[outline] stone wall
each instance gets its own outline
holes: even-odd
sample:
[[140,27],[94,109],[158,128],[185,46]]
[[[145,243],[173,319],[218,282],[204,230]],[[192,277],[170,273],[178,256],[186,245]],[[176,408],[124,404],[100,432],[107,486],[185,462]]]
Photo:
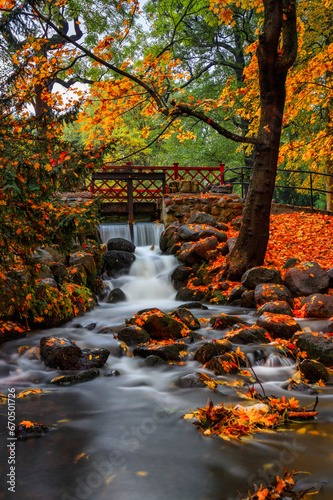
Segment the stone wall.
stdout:
[[82,191],[80,192],[73,192],[57,193],[57,194],[61,199],[61,200],[65,205],[74,206],[79,203],[83,203],[87,201],[89,201],[95,197],[95,195],[88,191]]
[[185,224],[189,217],[196,212],[205,212],[215,217],[218,222],[227,223],[231,221],[237,217],[242,215],[243,209],[243,204],[240,198],[237,194],[215,194],[187,193],[180,192],[176,193],[170,193],[164,196],[162,207],[162,222],[166,226],[175,221]]

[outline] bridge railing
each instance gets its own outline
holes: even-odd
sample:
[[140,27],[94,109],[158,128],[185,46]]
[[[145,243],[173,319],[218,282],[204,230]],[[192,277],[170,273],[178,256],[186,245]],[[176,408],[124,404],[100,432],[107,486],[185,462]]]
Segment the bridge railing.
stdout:
[[126,164],[121,166],[108,164],[105,165],[103,171],[108,172],[130,172],[145,173],[147,174],[161,172],[165,173],[165,179],[167,183],[173,180],[197,180],[201,189],[202,190],[213,184],[223,184],[224,170],[225,166],[222,162],[216,167],[197,167],[181,166],[177,163],[175,163],[171,166],[140,166],[134,165],[130,162],[126,162]]
[[[333,197],[333,189],[323,189],[320,184],[325,184],[328,179],[332,179],[332,186],[333,184],[333,175],[319,172],[301,170],[277,169],[277,173],[294,174],[304,174],[305,178],[302,185],[281,184],[279,180],[275,187],[276,188],[292,190],[304,194],[306,191],[310,196],[310,206],[312,210],[315,208],[315,193],[329,194]],[[224,172],[224,183],[232,183],[233,186],[240,186],[242,199],[246,196],[249,185],[249,181],[252,171],[252,167],[242,166],[236,167],[226,168]]]

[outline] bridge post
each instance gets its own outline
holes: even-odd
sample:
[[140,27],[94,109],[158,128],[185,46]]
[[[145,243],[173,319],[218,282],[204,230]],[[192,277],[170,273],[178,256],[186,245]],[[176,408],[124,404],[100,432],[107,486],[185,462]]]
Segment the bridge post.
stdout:
[[220,185],[225,184],[224,177],[224,171],[225,165],[224,163],[220,163],[219,165],[220,169]]
[[126,163],[128,170],[129,176],[127,182],[127,206],[129,218],[128,222],[130,231],[131,239],[132,243],[134,240],[133,230],[134,218],[134,210],[133,189],[133,180],[131,174],[133,170],[132,167],[132,163],[130,162],[126,162]]
[[179,164],[177,163],[173,163],[174,171],[174,180],[177,180],[179,175]]

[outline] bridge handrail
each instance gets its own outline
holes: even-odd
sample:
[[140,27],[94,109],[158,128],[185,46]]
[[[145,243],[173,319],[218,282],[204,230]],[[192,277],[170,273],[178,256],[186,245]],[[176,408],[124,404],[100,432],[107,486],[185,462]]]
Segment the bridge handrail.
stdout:
[[[307,170],[281,169],[277,168],[277,172],[292,173],[301,173],[309,175],[310,187],[305,187],[284,185],[280,185],[276,184],[274,188],[291,189],[297,191],[302,190],[306,191],[310,191],[310,198],[311,208],[313,211],[314,205],[314,201],[313,196],[314,192],[318,192],[333,195],[333,190],[326,190],[317,188],[313,186],[314,182],[314,177],[319,176],[329,177],[333,179],[333,175],[321,172],[315,172]],[[242,199],[246,194],[249,185],[249,181],[247,180],[244,181],[244,171],[252,171],[252,167],[246,166],[240,166],[238,167],[227,167],[224,172],[224,175],[228,174],[229,171],[237,175],[239,173],[236,171],[240,171],[240,181],[234,182],[236,178],[228,179],[224,178],[224,182],[230,181],[234,185],[240,185],[242,190]]]

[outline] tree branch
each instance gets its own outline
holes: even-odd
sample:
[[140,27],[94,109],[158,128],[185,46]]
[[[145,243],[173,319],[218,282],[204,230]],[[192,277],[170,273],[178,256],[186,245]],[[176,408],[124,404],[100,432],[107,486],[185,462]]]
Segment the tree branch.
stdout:
[[246,137],[235,134],[226,129],[213,119],[208,117],[202,112],[194,109],[190,106],[185,103],[177,103],[173,110],[169,111],[169,114],[172,115],[181,116],[182,114],[186,114],[197,118],[201,121],[206,123],[219,133],[221,135],[235,142],[242,143],[257,145],[258,143],[258,137]]

